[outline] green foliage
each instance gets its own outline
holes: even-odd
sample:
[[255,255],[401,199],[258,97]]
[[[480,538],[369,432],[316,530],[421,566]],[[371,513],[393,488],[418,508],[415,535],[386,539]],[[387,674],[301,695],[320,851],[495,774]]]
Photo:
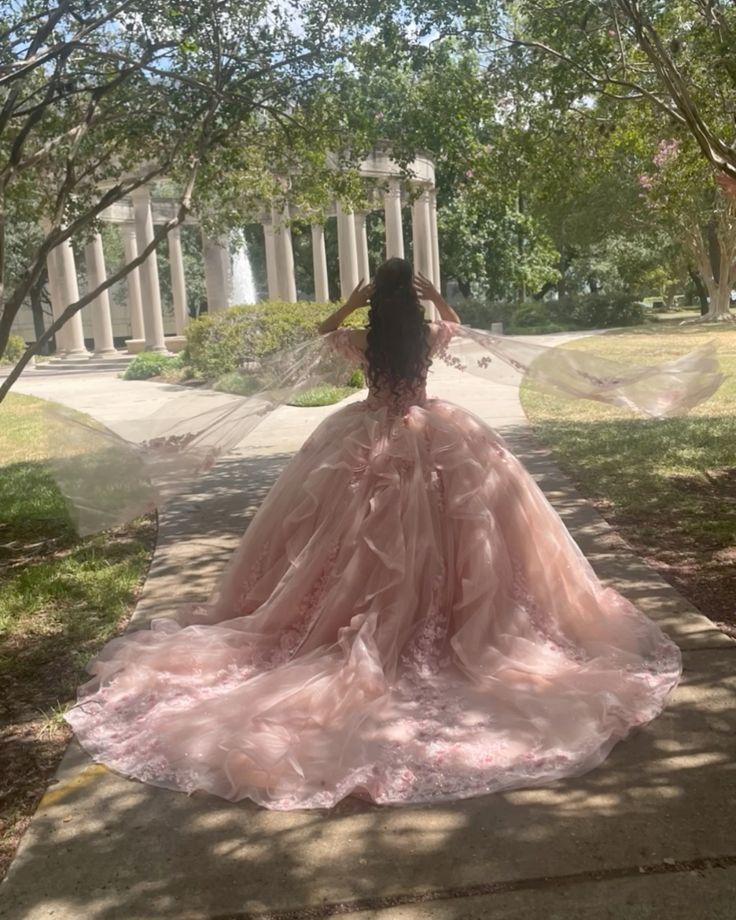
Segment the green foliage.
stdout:
[[3,352],[0,356],[0,364],[15,364],[22,356],[26,349],[26,344],[24,339],[18,335],[11,335]]
[[511,325],[515,327],[527,328],[543,326],[550,322],[550,316],[549,305],[543,301],[536,301],[519,305],[513,312],[511,318]]
[[497,302],[485,302],[480,300],[470,299],[456,306],[462,323],[469,326],[480,329],[490,329],[492,324],[501,322],[506,325],[510,323],[512,314],[518,305],[513,303]]
[[[196,377],[207,379],[220,378],[285,347],[293,346],[315,336],[318,324],[334,311],[336,305],[331,303],[265,301],[254,305],[236,306],[220,312],[204,316],[189,324],[186,331],[185,361]],[[347,324],[358,327],[364,324],[366,313],[364,309],[353,314]]]
[[340,387],[329,385],[322,385],[299,394],[292,399],[288,404],[297,407],[316,407],[332,405],[351,395],[354,391],[352,387]]
[[607,328],[640,325],[644,322],[644,313],[641,304],[634,302],[628,294],[614,293],[612,294],[594,294],[580,295],[574,298],[564,298],[558,301],[552,301],[547,304],[552,320],[578,329]]
[[238,371],[233,371],[225,374],[217,379],[212,385],[215,390],[242,396],[250,396],[262,388],[257,376],[248,374]]
[[123,376],[125,380],[143,380],[163,375],[165,371],[183,367],[183,359],[181,355],[169,356],[151,352],[142,352],[136,356],[127,368]]
[[74,531],[66,505],[48,469],[49,452],[65,439],[51,436],[44,400],[11,396],[0,407],[0,611],[0,671],[3,687],[3,769],[4,793],[0,806],[0,873],[12,853],[13,844],[34,809],[49,769],[64,750],[68,727],[59,732],[55,744],[50,737],[61,725],[62,701],[73,700],[76,687],[85,679],[85,667],[101,646],[121,629],[134,604],[150,562],[156,532],[150,517],[115,531],[80,539]]
[[353,389],[363,389],[366,385],[365,378],[362,369],[355,369],[351,375],[347,383],[347,386]]
[[644,322],[644,315],[641,305],[635,303],[630,294],[616,292],[601,294],[584,294],[548,301],[538,300],[520,304],[496,302],[491,304],[472,300],[457,307],[463,323],[481,329],[490,329],[493,323],[503,322],[506,332],[537,333],[577,329],[602,328],[637,325]]

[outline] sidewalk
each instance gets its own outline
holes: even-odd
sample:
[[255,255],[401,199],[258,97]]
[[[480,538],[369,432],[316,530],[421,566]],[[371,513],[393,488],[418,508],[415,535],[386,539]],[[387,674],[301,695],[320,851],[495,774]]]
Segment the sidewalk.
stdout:
[[[151,918],[249,918],[373,920],[575,920],[663,918],[674,920],[731,920],[736,898],[736,824],[732,811],[736,788],[736,646],[627,549],[531,438],[514,387],[489,388],[442,365],[432,374],[431,389],[482,417],[501,430],[542,486],[600,576],[626,594],[678,641],[685,657],[685,678],[664,716],[617,747],[605,763],[592,773],[543,788],[517,791],[430,807],[380,808],[348,799],[331,812],[271,812],[245,802],[233,804],[202,795],[186,796],[125,780],[94,764],[73,744],[30,826],[0,894],[0,915],[11,920],[144,920]],[[329,410],[284,408],[273,414],[201,482],[196,495],[184,496],[163,516],[155,560],[135,617],[139,623],[183,600],[204,599],[252,513],[292,453]],[[135,401],[146,413],[166,399],[170,386],[105,378],[65,380],[22,380],[17,391],[43,395],[42,390],[115,426],[115,403]]]

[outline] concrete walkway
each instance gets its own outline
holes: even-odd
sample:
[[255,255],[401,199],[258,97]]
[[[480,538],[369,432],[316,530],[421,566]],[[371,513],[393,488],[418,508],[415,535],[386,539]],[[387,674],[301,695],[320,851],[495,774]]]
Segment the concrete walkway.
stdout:
[[[490,388],[441,365],[433,374],[432,390],[485,418],[502,432],[533,473],[601,577],[621,590],[677,640],[684,652],[685,678],[664,716],[617,747],[604,765],[591,773],[544,788],[517,791],[432,807],[378,808],[348,799],[331,812],[271,812],[247,803],[231,804],[203,795],[187,796],[127,781],[90,762],[73,743],[36,814],[0,894],[0,915],[11,920],[147,920],[151,918],[242,918],[394,920],[594,920],[598,918],[690,920],[732,920],[736,895],[736,823],[732,814],[736,791],[736,645],[630,552],[531,438],[514,386]],[[183,600],[204,600],[252,513],[288,459],[329,409],[284,409],[275,413],[198,484],[197,494],[182,497],[163,516],[155,560],[135,617],[138,625]],[[148,413],[167,398],[167,385],[125,382],[108,377],[36,380],[27,375],[17,391],[52,397],[89,413],[114,427],[116,407],[134,400]]]

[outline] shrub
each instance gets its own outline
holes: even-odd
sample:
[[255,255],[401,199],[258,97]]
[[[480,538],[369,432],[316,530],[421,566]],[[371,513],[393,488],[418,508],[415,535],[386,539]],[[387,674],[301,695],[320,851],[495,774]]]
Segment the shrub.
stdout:
[[501,302],[494,302],[486,303],[475,300],[469,300],[457,305],[458,313],[463,324],[476,328],[490,330],[493,323],[502,322],[509,325],[513,313],[517,305]]
[[294,396],[288,405],[299,407],[314,407],[332,405],[352,394],[353,390],[348,387],[339,387],[328,385],[321,385]]
[[13,364],[17,363],[26,351],[26,343],[22,336],[16,335],[10,335],[5,349],[0,358],[0,364],[7,363]]
[[366,385],[365,378],[362,369],[356,369],[351,375],[347,383],[347,386],[353,389],[363,389]]
[[252,395],[263,387],[256,376],[244,374],[238,371],[232,371],[222,376],[214,383],[213,388],[218,391],[244,396]]
[[[196,376],[204,378],[219,378],[283,348],[295,345],[317,335],[318,324],[337,308],[331,303],[265,301],[254,305],[237,306],[191,321],[186,330],[185,360]],[[351,315],[347,324],[356,327],[365,325],[367,313],[362,309]]]
[[644,312],[641,305],[633,300],[631,295],[619,292],[581,295],[574,298],[563,298],[557,301],[552,301],[548,304],[553,320],[583,329],[638,325],[644,323]]
[[127,380],[142,380],[162,375],[167,370],[181,368],[183,361],[182,356],[169,356],[151,352],[142,352],[136,356],[128,366],[122,377]]
[[588,294],[548,301],[533,301],[521,304],[493,303],[485,304],[475,301],[470,301],[458,307],[463,323],[483,329],[490,329],[493,322],[504,322],[506,332],[542,333],[572,329],[585,329],[635,325],[642,324],[646,320],[642,306],[634,301],[631,295],[619,291],[605,294]]
[[511,316],[510,325],[521,328],[535,327],[544,326],[550,323],[550,316],[548,305],[542,301],[523,303],[516,307]]

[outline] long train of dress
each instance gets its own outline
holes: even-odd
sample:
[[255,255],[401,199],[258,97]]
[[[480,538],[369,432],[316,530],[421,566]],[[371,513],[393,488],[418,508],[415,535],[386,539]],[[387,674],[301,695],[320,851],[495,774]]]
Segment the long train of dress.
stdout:
[[[426,802],[472,796],[512,787],[537,785],[594,768],[628,732],[658,716],[681,673],[678,647],[616,591],[603,587],[536,484],[498,435],[476,417],[451,403],[426,397],[424,380],[398,394],[378,391],[333,413],[319,426],[288,465],[245,534],[211,603],[110,641],[90,667],[94,676],[67,717],[84,747],[97,760],[122,773],[159,786],[187,791],[204,790],[233,801],[246,797],[276,810],[330,806],[351,793],[382,803]],[[334,333],[333,346],[349,355],[355,350],[347,332]]]

